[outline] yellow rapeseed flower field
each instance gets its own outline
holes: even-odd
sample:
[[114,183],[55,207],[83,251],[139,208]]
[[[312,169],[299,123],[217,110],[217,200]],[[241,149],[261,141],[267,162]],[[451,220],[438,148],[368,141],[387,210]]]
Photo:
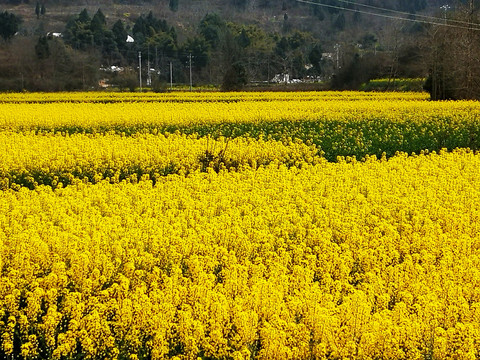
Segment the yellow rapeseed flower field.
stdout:
[[[473,359],[480,358],[480,154],[476,152],[479,104],[475,102],[428,102],[424,94],[332,93],[52,94],[5,94],[0,105],[0,358],[49,359]],[[419,152],[413,154],[400,151],[414,143]]]

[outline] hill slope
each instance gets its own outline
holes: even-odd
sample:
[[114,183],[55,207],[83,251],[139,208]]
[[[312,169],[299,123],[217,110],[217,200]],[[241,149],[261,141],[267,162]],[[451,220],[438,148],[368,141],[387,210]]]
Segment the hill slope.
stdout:
[[[145,74],[148,85],[156,79],[160,83],[169,81],[170,62],[173,67],[173,82],[188,83],[190,58],[196,82],[240,86],[249,81],[268,81],[278,73],[288,74],[288,78],[330,80],[335,88],[354,88],[374,77],[425,77],[428,72],[424,36],[432,25],[419,22],[441,23],[455,12],[455,7],[462,6],[462,2],[439,0],[360,0],[356,1],[334,0],[301,1],[297,0],[272,1],[266,0],[184,0],[101,2],[97,1],[9,1],[0,1],[0,10],[10,12],[22,18],[17,37],[6,43],[6,47],[0,51],[0,79],[16,77],[15,83],[23,88],[28,87],[47,88],[45,78],[70,79],[80,75],[81,79],[56,85],[56,89],[80,88],[91,87],[102,75],[92,69],[113,65],[131,68],[130,73],[126,72],[116,82],[130,88],[134,87],[139,51],[156,76]],[[63,39],[41,38],[50,33],[61,33]],[[136,40],[134,44],[124,44],[127,34]],[[61,59],[62,64],[55,64],[51,54]],[[0,88],[11,88],[9,84],[0,82]],[[85,63],[98,65],[86,70]],[[62,66],[69,68],[63,73],[57,73]],[[21,64],[14,60],[21,55]],[[44,9],[44,14],[39,12],[40,6]]]

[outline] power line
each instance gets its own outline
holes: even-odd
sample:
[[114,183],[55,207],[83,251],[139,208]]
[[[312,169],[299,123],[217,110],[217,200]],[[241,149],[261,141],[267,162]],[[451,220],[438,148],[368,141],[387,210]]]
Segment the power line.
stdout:
[[[407,12],[396,10],[370,5],[357,3],[357,2],[346,0],[336,0],[336,1],[353,5],[366,8],[377,10],[381,11],[394,13],[404,15],[418,17],[435,21],[444,21],[444,18],[437,17]],[[452,19],[448,19],[450,23],[454,23],[479,26],[479,24],[475,24],[470,22]]]
[[[407,18],[403,17],[384,14],[380,14],[356,9],[351,9],[343,7],[332,5],[317,3],[312,1],[304,0],[295,0],[298,2],[313,5],[330,8],[347,11],[363,14],[381,17],[390,19],[407,21],[417,23],[436,25],[453,28],[469,30],[473,30],[480,31],[480,27],[474,27],[478,25],[474,23],[466,23],[472,26],[465,26],[455,25],[442,22],[438,22],[416,19]],[[409,14],[414,15],[415,14]]]
[[440,18],[423,15],[419,15],[411,13],[388,9],[370,5],[360,4],[352,1],[342,0],[335,0],[337,1],[346,3],[358,6],[361,6],[377,10],[388,12],[398,13],[399,14],[417,17],[423,17],[427,19],[437,20],[435,21],[429,21],[402,17],[390,15],[374,13],[366,11],[356,9],[352,9],[333,5],[323,4],[311,1],[305,0],[295,0],[298,2],[325,7],[341,10],[343,10],[387,18],[407,21],[426,24],[438,25],[455,28],[471,30],[480,30],[479,24],[468,22],[456,20],[450,20],[448,21],[461,24],[469,25],[468,27],[464,26],[455,25],[449,24],[444,22],[444,19]]
[[192,91],[192,55],[190,52],[189,57],[189,70],[190,86],[190,91]]

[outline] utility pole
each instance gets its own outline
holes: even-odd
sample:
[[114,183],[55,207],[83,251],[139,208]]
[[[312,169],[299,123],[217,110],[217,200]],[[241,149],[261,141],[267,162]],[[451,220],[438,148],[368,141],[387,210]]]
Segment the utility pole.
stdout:
[[334,48],[336,52],[336,65],[337,69],[340,69],[340,44],[336,43],[338,44],[335,44]]
[[149,62],[150,56],[150,51],[149,46],[148,44],[147,63],[147,86],[151,86],[151,79],[150,64],[150,60]]
[[170,62],[170,90],[174,89],[173,88],[173,66],[171,60]]
[[140,92],[142,92],[142,78],[141,74],[142,70],[141,59],[141,52],[140,50],[138,55],[139,59],[139,80]]
[[190,80],[190,91],[192,91],[192,55],[190,52],[189,57],[189,64]]
[[270,83],[270,57],[268,57],[267,62],[267,83]]
[[446,4],[440,7],[440,8],[444,10],[444,23],[447,24],[447,10],[451,9],[450,8],[450,6]]

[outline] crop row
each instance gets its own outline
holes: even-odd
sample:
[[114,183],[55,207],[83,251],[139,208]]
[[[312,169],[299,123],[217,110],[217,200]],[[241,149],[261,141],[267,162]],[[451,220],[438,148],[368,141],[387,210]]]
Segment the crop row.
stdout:
[[[445,148],[449,150],[460,148],[480,149],[480,106],[478,102],[444,102],[436,103],[409,99],[406,95],[403,100],[379,97],[370,99],[354,93],[340,93],[336,96],[324,97],[310,93],[292,94],[290,98],[262,101],[243,101],[226,102],[198,100],[187,103],[170,102],[84,103],[22,104],[0,104],[0,127],[3,131],[70,134],[83,133],[114,133],[129,136],[139,133],[162,134],[177,132],[201,137],[226,138],[244,137],[288,142],[292,140],[315,145],[328,161],[334,161],[340,156],[354,156],[360,159],[368,155],[392,157],[396,152],[418,153],[423,150],[436,151]],[[245,97],[258,95],[246,93]],[[224,93],[224,97],[234,95]]]
[[150,92],[142,93],[94,92],[37,93],[4,93],[0,99],[0,104],[11,103],[16,103],[43,104],[64,102],[69,103],[121,103],[138,102],[142,103],[155,102],[178,102],[182,103],[197,102],[234,102],[257,101],[312,101],[321,100],[326,101],[339,99],[358,100],[364,100],[368,99],[373,100],[379,99],[386,100],[426,100],[429,96],[424,93],[391,93],[359,92],[347,91],[343,92],[324,91],[320,92],[236,92],[232,93],[216,92],[174,92],[158,94]]
[[3,155],[0,159],[0,189],[26,187],[32,189],[40,185],[47,185],[55,187],[69,185],[77,181],[96,183],[105,180],[114,183],[122,181],[136,182],[142,179],[150,179],[156,182],[160,177],[171,174],[187,175],[197,171],[205,171],[210,168],[216,171],[224,170],[234,170],[240,167],[251,167],[256,168],[273,162],[291,167],[317,163],[321,161],[314,146],[308,146],[299,142],[284,143],[271,140],[258,140],[242,137],[231,139],[220,138],[216,140],[206,137],[199,138],[180,134],[139,134],[129,137],[114,134],[98,135],[76,134],[65,136],[58,134],[36,135],[32,133],[18,133],[0,132],[0,151]]

